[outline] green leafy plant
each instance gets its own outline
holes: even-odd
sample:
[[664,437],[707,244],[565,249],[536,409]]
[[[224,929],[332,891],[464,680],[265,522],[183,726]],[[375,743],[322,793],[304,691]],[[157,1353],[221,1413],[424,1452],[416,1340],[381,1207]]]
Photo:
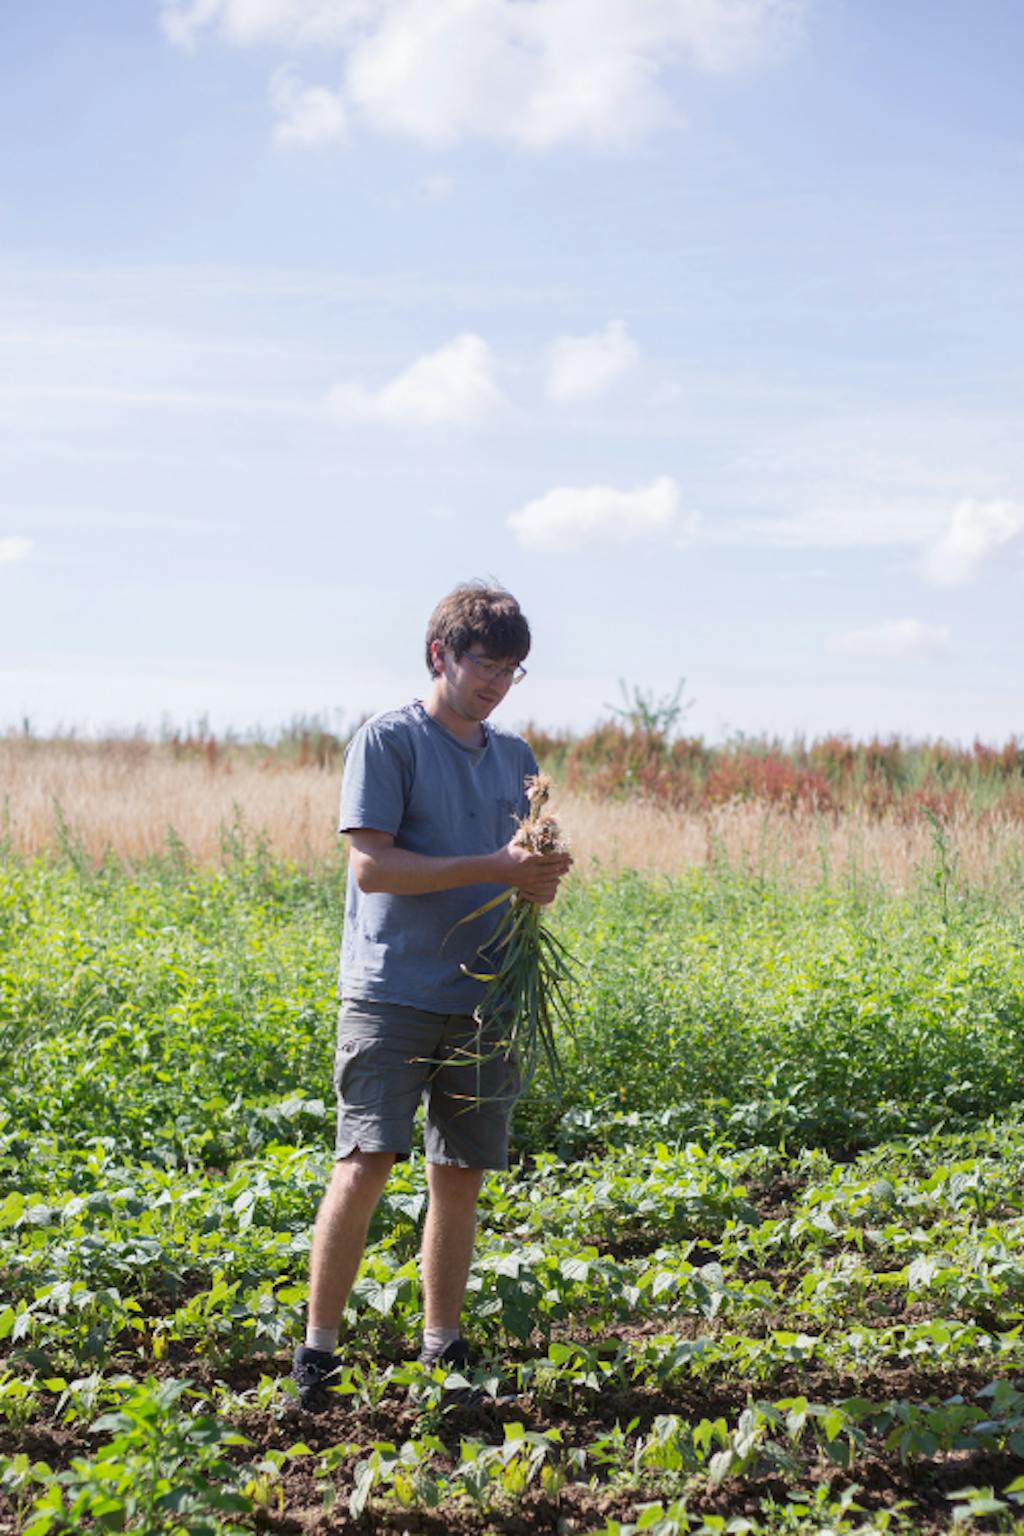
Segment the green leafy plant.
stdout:
[[244,1436],[209,1415],[180,1415],[178,1403],[190,1390],[184,1381],[170,1380],[158,1384],[151,1379],[140,1383],[116,1411],[100,1416],[91,1427],[94,1434],[112,1436],[92,1457],[74,1456],[67,1471],[47,1476],[45,1490],[32,1501],[32,1515],[24,1529],[25,1536],[51,1536],[51,1532],[76,1533],[92,1524],[111,1530],[140,1528],[153,1533],[180,1531],[184,1522],[190,1531],[210,1533],[238,1528],[230,1518],[226,1526],[221,1517],[250,1512],[253,1502],[240,1490],[246,1473],[226,1459],[225,1451],[249,1444]]

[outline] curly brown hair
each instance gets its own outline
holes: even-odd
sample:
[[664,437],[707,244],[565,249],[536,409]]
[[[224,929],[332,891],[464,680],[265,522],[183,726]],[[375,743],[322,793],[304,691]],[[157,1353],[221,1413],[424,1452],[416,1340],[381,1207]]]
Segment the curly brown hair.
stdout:
[[479,644],[487,655],[500,660],[507,659],[520,663],[529,655],[531,640],[529,625],[516,600],[507,590],[478,580],[460,584],[439,602],[431,615],[426,634],[426,664],[431,677],[436,675],[431,653],[433,641],[441,641],[458,659],[474,644]]

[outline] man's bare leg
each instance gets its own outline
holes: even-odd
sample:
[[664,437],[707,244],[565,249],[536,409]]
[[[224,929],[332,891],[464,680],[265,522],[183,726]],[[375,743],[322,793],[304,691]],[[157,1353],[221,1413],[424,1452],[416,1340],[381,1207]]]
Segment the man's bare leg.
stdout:
[[370,1221],[395,1160],[393,1153],[365,1153],[358,1150],[336,1163],[315,1222],[311,1251],[308,1318],[310,1327],[334,1330],[338,1328],[363,1255]]
[[422,1270],[426,1329],[458,1329],[476,1233],[476,1206],[484,1175],[482,1171],[437,1164],[428,1164],[429,1203],[422,1244]]

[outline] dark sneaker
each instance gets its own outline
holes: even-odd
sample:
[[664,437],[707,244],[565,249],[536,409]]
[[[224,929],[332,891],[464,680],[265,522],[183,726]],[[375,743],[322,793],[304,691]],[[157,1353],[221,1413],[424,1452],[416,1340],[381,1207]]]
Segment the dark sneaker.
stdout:
[[[440,1351],[429,1351],[425,1348],[420,1351],[419,1362],[428,1369],[439,1367],[447,1369],[448,1373],[466,1376],[469,1370],[469,1349],[465,1339],[458,1338]],[[469,1386],[445,1388],[444,1401],[445,1406],[478,1407],[485,1402],[485,1394],[477,1387]]]
[[292,1374],[298,1389],[299,1400],[303,1408],[312,1413],[323,1412],[329,1405],[332,1396],[327,1390],[340,1371],[342,1362],[338,1354],[301,1345],[294,1352]]
[[[506,1382],[499,1383],[495,1379],[488,1392],[475,1385],[446,1388],[443,1396],[444,1406],[461,1407],[474,1409],[491,1408],[498,1404],[506,1404],[515,1400],[516,1393],[511,1384]],[[447,1369],[450,1374],[456,1374],[467,1377],[470,1369],[469,1348],[465,1340],[460,1338],[452,1342],[443,1351],[431,1353],[424,1349],[419,1356],[420,1363],[429,1368],[440,1366]]]
[[439,1364],[449,1365],[453,1372],[465,1373],[469,1365],[469,1347],[464,1339],[458,1338],[439,1351],[429,1351],[425,1346],[421,1351],[418,1358],[420,1363],[429,1367]]

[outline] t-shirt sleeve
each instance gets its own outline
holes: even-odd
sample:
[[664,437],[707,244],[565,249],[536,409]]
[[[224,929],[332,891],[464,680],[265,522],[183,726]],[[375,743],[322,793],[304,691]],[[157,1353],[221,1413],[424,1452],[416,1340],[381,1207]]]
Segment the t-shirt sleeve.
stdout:
[[360,729],[353,738],[346,753],[338,831],[344,833],[359,829],[375,830],[396,835],[402,822],[411,779],[411,764],[399,745],[394,732],[378,728],[371,722]]

